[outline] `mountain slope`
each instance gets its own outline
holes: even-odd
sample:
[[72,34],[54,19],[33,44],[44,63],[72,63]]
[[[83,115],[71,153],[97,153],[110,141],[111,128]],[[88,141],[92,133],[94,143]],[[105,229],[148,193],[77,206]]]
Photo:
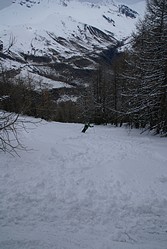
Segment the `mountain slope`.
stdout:
[[[89,2],[52,0],[15,0],[12,5],[0,11],[0,39],[3,46],[0,56],[3,64],[9,65],[17,68],[21,66],[24,70],[19,70],[24,74],[26,69],[31,72],[40,74],[44,76],[48,75],[51,67],[59,65],[63,63],[68,69],[69,65],[74,71],[78,70],[91,70],[95,68],[101,54],[105,50],[109,50],[111,54],[120,46],[123,45],[124,42],[131,34],[139,17],[138,8],[134,10],[124,5],[115,4],[113,1],[109,4],[104,3],[100,4],[93,4]],[[78,74],[76,78],[69,68],[69,73],[64,80],[67,84],[67,78],[75,78],[72,83],[81,82],[86,80],[80,80]],[[145,5],[143,0],[140,3],[140,9],[143,10]],[[52,74],[56,75],[55,70]],[[60,79],[60,77],[52,80]],[[59,74],[63,75],[60,71]],[[136,6],[139,6],[137,2]]]

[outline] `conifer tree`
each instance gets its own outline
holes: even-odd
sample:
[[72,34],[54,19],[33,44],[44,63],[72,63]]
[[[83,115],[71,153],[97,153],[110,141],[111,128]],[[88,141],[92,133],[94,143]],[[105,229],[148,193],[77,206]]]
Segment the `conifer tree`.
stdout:
[[151,130],[154,129],[158,133],[167,134],[167,0],[147,0],[147,11],[144,20],[139,23],[137,27],[137,32],[133,38],[133,47],[128,65],[128,73],[126,73],[126,80],[129,86],[125,88],[127,100],[129,107],[128,113],[131,118],[131,122],[137,127],[146,127]]

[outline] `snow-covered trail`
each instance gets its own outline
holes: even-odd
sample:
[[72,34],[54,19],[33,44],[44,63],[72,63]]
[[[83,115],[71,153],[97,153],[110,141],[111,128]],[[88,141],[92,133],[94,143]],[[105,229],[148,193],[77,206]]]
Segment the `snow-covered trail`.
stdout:
[[137,130],[129,132],[129,129],[100,126],[88,129],[86,134],[81,133],[82,125],[75,124],[48,123],[44,122],[27,133],[23,131],[22,138],[27,147],[32,150],[28,152],[20,151],[20,157],[14,157],[0,153],[0,249],[130,249],[167,249],[167,139],[144,134],[140,136]]

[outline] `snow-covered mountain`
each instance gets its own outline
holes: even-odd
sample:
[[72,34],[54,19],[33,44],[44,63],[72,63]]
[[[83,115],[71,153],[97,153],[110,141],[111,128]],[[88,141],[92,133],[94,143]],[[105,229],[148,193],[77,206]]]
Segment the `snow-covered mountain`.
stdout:
[[[54,72],[51,73],[55,75],[51,80],[60,80],[67,83],[67,77],[73,84],[80,81],[76,72],[76,70],[90,70],[95,68],[96,64],[100,60],[102,55],[111,59],[116,49],[122,46],[131,34],[139,17],[143,16],[145,5],[144,0],[128,6],[118,1],[105,1],[101,3],[95,3],[82,1],[54,0],[13,0],[12,4],[0,10],[0,55],[1,63],[7,66],[18,68],[20,73],[24,74],[27,70],[33,74],[40,74],[46,83],[46,77],[49,77],[50,71],[54,66]],[[63,77],[62,67],[66,72],[69,71],[68,76]]]

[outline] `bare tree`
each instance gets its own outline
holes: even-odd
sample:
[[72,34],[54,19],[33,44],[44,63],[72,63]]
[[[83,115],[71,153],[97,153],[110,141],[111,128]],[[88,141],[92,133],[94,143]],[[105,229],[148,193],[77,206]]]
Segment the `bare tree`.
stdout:
[[31,116],[33,112],[32,102],[35,97],[31,95],[33,92],[29,81],[25,83],[10,77],[11,75],[11,70],[8,70],[1,66],[0,75],[0,90],[1,88],[0,95],[0,151],[7,152],[13,154],[18,154],[18,150],[22,149],[26,149],[20,141],[20,132],[26,129],[27,123],[37,124],[40,121],[36,121],[29,119],[23,117],[22,114],[28,114],[29,110]]
[[18,129],[22,127],[21,126],[23,127],[23,124],[21,120],[19,120],[19,114],[11,113],[9,113],[5,111],[0,111],[0,150],[13,154],[13,153],[17,153],[17,150],[23,148],[23,145],[20,143],[18,133]]

